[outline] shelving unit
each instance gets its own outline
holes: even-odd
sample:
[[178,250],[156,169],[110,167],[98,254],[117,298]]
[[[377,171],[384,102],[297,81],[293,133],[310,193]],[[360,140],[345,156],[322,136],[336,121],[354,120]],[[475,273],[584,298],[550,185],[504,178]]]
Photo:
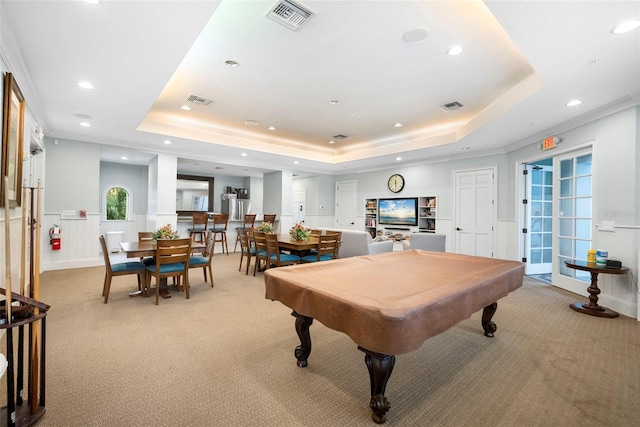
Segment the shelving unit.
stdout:
[[377,233],[378,217],[378,199],[365,199],[365,230],[369,232],[374,239]]
[[[437,218],[437,196],[422,196],[418,198],[418,227],[409,227],[412,232],[423,232],[436,233]],[[374,239],[377,235],[379,222],[378,221],[378,198],[367,198],[365,201],[365,230],[369,232]]]
[[437,206],[437,196],[430,196],[428,197],[419,197],[418,216],[418,232],[425,232],[436,233]]

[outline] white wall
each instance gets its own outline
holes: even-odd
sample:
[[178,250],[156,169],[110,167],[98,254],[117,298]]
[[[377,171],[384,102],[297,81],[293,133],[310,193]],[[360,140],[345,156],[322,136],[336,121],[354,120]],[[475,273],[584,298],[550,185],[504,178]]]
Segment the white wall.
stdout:
[[[640,142],[640,107],[632,107],[560,134],[561,142],[557,148],[543,153],[547,157],[555,156],[557,152],[569,151],[588,143],[593,143],[593,214],[594,226],[592,240],[594,248],[607,249],[611,258],[615,257],[631,269],[628,275],[598,275],[598,285],[602,292],[599,296],[599,303],[625,315],[635,317],[637,311],[638,297],[637,279],[638,275],[638,251],[640,247],[640,202],[637,197],[640,180],[639,162]],[[509,159],[514,164],[521,159],[526,159],[541,153],[537,143],[509,153]],[[603,221],[614,221],[616,225],[613,232],[599,230],[598,225]],[[585,286],[584,296],[588,296]]]

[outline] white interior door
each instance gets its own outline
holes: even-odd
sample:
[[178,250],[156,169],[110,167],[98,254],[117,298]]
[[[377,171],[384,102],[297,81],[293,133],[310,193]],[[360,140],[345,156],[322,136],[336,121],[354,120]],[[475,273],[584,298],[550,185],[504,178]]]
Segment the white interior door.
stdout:
[[458,253],[478,256],[493,257],[494,249],[494,228],[496,220],[495,205],[495,168],[455,172],[455,216],[454,220],[455,228],[454,232],[455,244],[454,250]]
[[[336,182],[336,223],[339,228],[351,229],[355,227],[356,219],[356,215],[357,181],[348,181],[346,182]],[[365,227],[363,223],[361,227]]]
[[293,208],[293,220],[295,224],[299,222],[304,223],[306,215],[306,190],[301,191],[297,191],[292,193]]

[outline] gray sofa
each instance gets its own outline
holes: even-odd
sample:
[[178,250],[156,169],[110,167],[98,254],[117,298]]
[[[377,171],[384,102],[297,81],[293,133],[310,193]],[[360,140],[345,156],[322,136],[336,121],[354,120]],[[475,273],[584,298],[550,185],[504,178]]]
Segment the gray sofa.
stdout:
[[367,255],[393,251],[393,241],[389,240],[390,241],[373,242],[370,234],[366,231],[352,230],[328,229],[322,229],[323,233],[327,230],[343,232],[341,239],[342,243],[339,250],[339,258],[344,258],[363,255]]
[[446,248],[446,234],[424,233],[412,233],[410,237],[409,241],[403,241],[403,249],[419,249],[431,251],[445,252]]

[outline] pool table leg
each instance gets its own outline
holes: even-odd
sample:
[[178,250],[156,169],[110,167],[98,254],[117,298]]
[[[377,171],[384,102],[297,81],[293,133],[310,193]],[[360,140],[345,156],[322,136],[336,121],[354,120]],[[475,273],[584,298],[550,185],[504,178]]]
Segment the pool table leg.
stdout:
[[309,328],[313,322],[313,318],[301,315],[294,311],[290,314],[296,318],[295,324],[295,328],[300,340],[301,344],[295,348],[294,353],[297,360],[297,366],[302,367],[307,367],[307,360],[311,352],[311,342]]
[[497,329],[497,325],[493,322],[491,320],[497,309],[497,301],[483,308],[482,321],[482,325],[485,332],[484,335],[488,337],[494,337],[494,333]]
[[358,349],[365,353],[365,363],[369,371],[371,388],[371,397],[369,407],[373,411],[372,420],[378,424],[383,424],[386,420],[386,413],[390,408],[390,404],[384,395],[387,382],[391,375],[395,362],[395,356],[382,354],[370,351],[358,345]]

